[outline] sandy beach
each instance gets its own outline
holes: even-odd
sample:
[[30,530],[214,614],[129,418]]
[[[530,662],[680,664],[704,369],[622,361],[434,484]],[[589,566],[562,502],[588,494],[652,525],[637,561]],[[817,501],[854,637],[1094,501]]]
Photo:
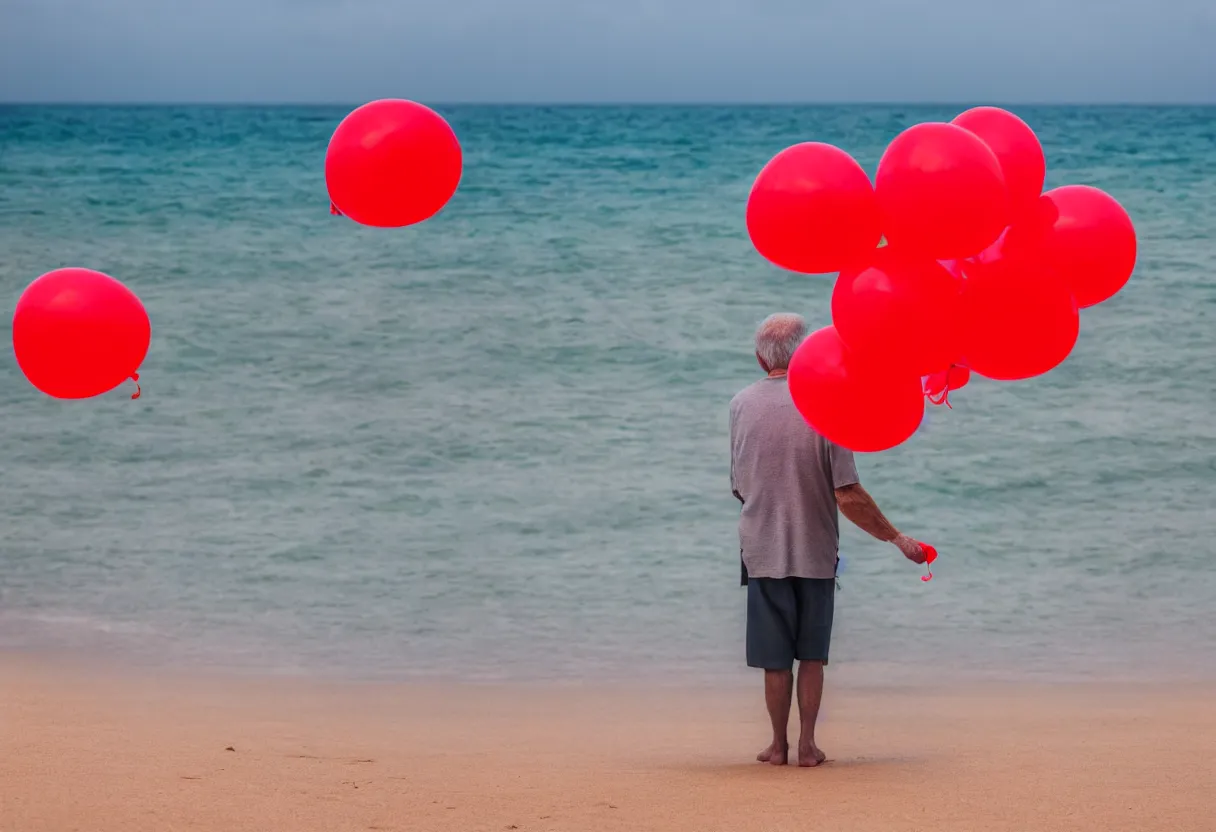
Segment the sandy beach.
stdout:
[[831,686],[825,702],[820,742],[832,761],[821,769],[775,768],[750,761],[767,737],[759,690],[354,684],[190,677],[96,670],[11,654],[0,658],[0,829],[10,832],[185,830],[292,832],[359,830],[653,830],[846,829],[852,832],[911,830],[1212,830],[1216,825],[1211,775],[1216,736],[1216,688],[1202,685],[1085,685],[903,690]]

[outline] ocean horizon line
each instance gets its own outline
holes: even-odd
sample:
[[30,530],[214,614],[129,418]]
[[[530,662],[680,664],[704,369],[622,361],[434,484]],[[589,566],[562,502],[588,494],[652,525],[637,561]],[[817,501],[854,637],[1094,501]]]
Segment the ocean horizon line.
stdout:
[[[892,107],[925,108],[990,106],[1050,109],[1084,108],[1101,109],[1137,109],[1216,108],[1216,101],[1171,102],[1105,101],[1046,102],[994,100],[920,101],[844,101],[767,101],[763,102],[719,101],[492,101],[458,100],[445,101],[411,98],[433,107],[606,109],[619,108],[743,108],[766,109],[789,108]],[[255,101],[205,100],[183,101],[162,100],[136,101],[0,100],[0,107],[95,108],[228,108],[232,109],[273,108],[318,108],[355,107],[377,98],[345,101]]]

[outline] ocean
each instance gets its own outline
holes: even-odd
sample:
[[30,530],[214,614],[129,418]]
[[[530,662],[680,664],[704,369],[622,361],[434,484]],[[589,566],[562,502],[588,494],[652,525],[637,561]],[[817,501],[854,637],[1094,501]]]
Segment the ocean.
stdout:
[[[755,325],[771,311],[798,311],[815,327],[829,323],[830,278],[788,274],[766,264],[749,246],[744,201],[755,174],[777,150],[804,139],[841,144],[872,173],[887,141],[912,122],[953,117],[962,107],[440,107],[465,147],[464,180],[451,203],[437,218],[407,230],[369,230],[329,214],[322,168],[327,139],[349,107],[1,107],[0,112],[0,288],[11,307],[30,280],[55,267],[81,265],[114,274],[142,297],[154,326],[138,402],[124,388],[94,401],[57,402],[32,389],[11,359],[0,363],[0,648],[69,654],[162,667],[367,679],[455,678],[470,680],[742,680],[743,590],[738,586],[737,507],[728,486],[727,402],[758,374],[750,347]],[[1011,384],[974,379],[900,448],[859,458],[862,480],[897,526],[941,551],[930,583],[893,548],[846,527],[832,669],[877,682],[955,678],[1213,677],[1216,666],[1216,108],[1015,108],[1039,132],[1048,156],[1048,186],[1079,182],[1106,188],[1128,208],[1140,235],[1138,270],[1121,295],[1082,314],[1082,336],[1069,360],[1045,377]]]

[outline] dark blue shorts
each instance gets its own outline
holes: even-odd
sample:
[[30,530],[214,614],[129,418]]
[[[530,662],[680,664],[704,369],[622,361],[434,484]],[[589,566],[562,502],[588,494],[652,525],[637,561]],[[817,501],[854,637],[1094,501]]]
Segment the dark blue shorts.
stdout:
[[820,661],[827,665],[833,618],[836,583],[834,578],[821,579],[792,577],[784,578],[753,578],[747,580],[746,656],[748,666],[770,670],[789,670],[795,661]]

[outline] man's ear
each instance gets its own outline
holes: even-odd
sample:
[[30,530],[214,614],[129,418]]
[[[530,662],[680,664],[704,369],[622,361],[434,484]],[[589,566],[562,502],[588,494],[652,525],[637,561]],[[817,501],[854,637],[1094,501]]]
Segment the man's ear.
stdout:
[[756,358],[759,365],[766,374],[771,372],[771,369],[762,357],[756,352]]

